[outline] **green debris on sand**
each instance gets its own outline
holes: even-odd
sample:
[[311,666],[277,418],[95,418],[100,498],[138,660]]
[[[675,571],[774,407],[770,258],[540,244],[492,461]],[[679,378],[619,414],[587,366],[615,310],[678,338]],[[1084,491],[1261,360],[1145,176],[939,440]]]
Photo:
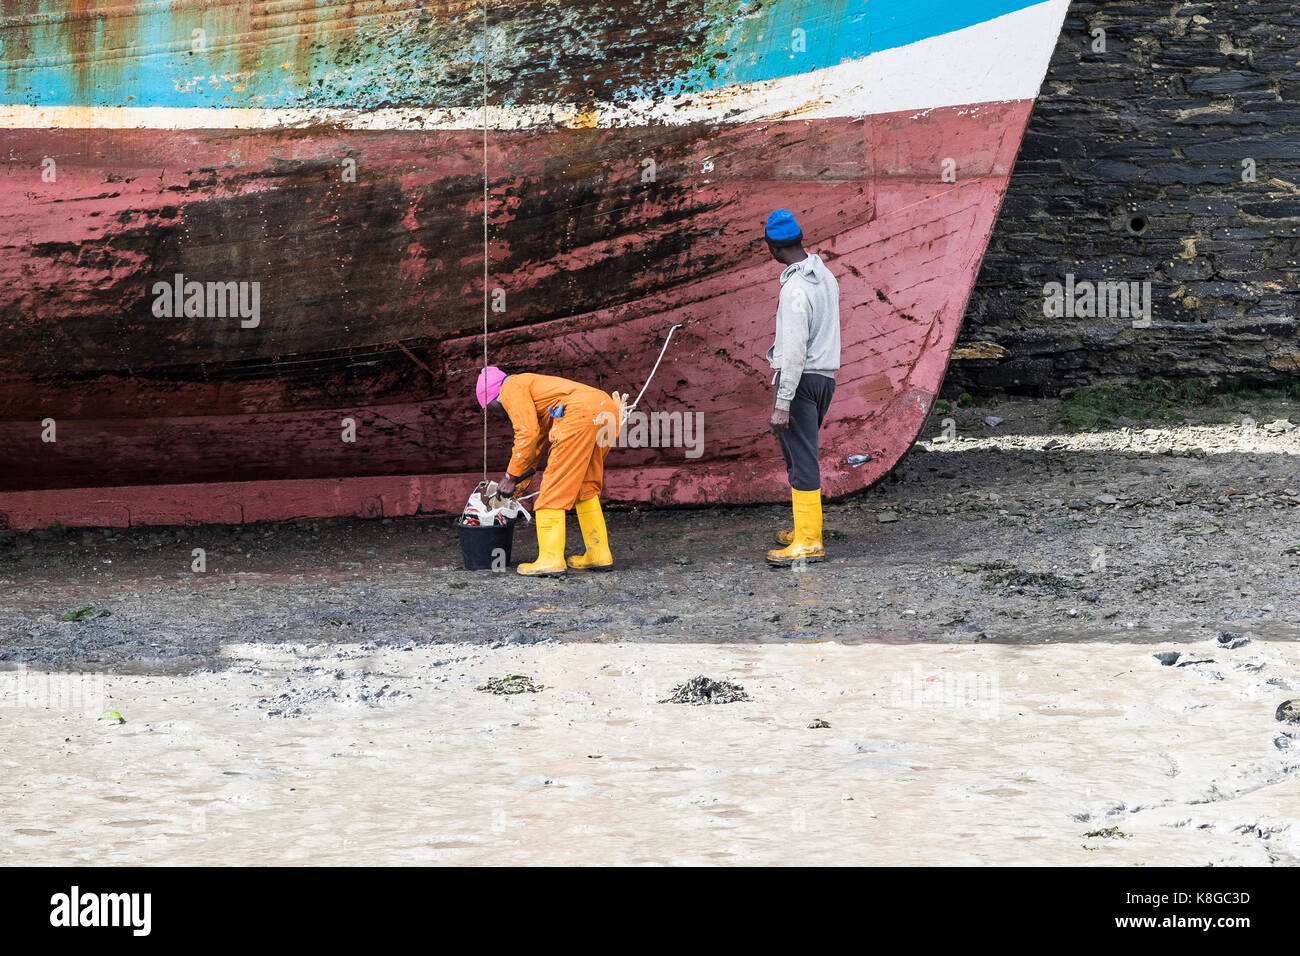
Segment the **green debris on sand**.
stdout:
[[1030,572],[1017,568],[1006,570],[1001,570],[988,573],[984,590],[990,590],[998,586],[1023,592],[1058,595],[1067,590],[1077,590],[1083,587],[1081,583],[1066,580],[1051,572]]
[[67,622],[77,622],[110,615],[107,610],[93,605],[87,605],[80,608],[63,612],[60,616],[60,620]]
[[673,689],[672,693],[659,703],[679,703],[695,705],[708,704],[721,704],[750,700],[743,687],[728,681],[716,681],[701,675],[691,679]]
[[1006,570],[1014,567],[1013,563],[1003,560],[995,560],[997,561],[961,565],[960,570],[965,573],[971,573]]
[[1129,383],[1085,386],[1063,391],[1059,413],[1061,422],[1071,428],[1081,430],[1109,427],[1125,422],[1147,422],[1173,423],[1185,420],[1179,406],[1203,404],[1209,396],[1210,390],[1203,382],[1192,380],[1177,383],[1148,380]]
[[1111,826],[1087,832],[1083,836],[1086,838],[1101,838],[1105,839],[1120,838],[1127,838],[1127,835],[1116,826]]
[[545,689],[545,685],[535,683],[529,676],[514,674],[499,678],[491,678],[483,684],[476,686],[476,690],[487,692],[499,695],[512,695],[524,693],[537,693]]
[[1300,396],[1300,383],[1290,383],[1284,387],[1257,384],[1239,376],[1219,376],[1175,381],[1151,379],[1118,384],[1084,386],[1063,390],[1059,414],[1061,423],[1071,428],[1085,430],[1141,422],[1170,424],[1185,421],[1183,409],[1189,406],[1214,406],[1229,408],[1243,403],[1289,401]]
[[97,720],[118,724],[125,724],[125,719],[117,710],[107,710]]

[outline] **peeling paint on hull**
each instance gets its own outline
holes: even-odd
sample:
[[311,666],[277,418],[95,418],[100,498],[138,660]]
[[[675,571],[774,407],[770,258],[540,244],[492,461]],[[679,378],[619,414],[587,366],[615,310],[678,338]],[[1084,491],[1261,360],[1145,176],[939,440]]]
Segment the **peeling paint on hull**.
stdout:
[[[244,521],[347,514],[384,515],[458,509],[481,467],[480,420],[471,387],[482,352],[482,132],[465,129],[347,129],[312,126],[268,129],[0,129],[0,283],[8,292],[0,308],[0,520],[14,527]],[[842,285],[843,368],[823,439],[824,489],[832,497],[865,487],[889,470],[910,445],[934,401],[1031,106],[1029,98],[913,111],[761,121],[494,129],[489,132],[490,288],[505,290],[506,312],[490,316],[492,362],[566,375],[609,389],[639,389],[669,326],[684,323],[642,405],[647,410],[702,414],[703,456],[687,459],[683,449],[615,449],[608,462],[606,496],[612,500],[670,504],[784,500],[788,493],[780,452],[765,427],[772,394],[763,355],[770,341],[779,272],[761,244],[761,220],[773,206],[792,207]],[[154,316],[152,284],[178,274],[197,281],[259,281],[261,324],[245,330],[236,318]],[[499,472],[508,454],[509,431],[492,426],[490,469]],[[47,155],[58,162],[57,183],[32,175]],[[39,440],[46,418],[57,421],[57,442]],[[356,420],[356,443],[339,439],[346,418]],[[955,161],[957,182],[941,181],[943,160]],[[340,176],[345,159],[356,163],[355,183]],[[865,452],[872,461],[855,469],[845,459]],[[644,182],[645,158],[655,160],[654,181]]]

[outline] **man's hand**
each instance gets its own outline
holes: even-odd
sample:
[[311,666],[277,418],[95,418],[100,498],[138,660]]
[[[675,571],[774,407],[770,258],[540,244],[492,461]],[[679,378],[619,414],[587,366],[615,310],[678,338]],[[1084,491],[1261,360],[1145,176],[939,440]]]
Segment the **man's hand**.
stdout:
[[781,409],[774,409],[769,423],[773,432],[778,435],[786,430],[789,425],[789,411]]
[[517,480],[507,472],[498,483],[498,493],[505,497],[512,497],[517,489]]

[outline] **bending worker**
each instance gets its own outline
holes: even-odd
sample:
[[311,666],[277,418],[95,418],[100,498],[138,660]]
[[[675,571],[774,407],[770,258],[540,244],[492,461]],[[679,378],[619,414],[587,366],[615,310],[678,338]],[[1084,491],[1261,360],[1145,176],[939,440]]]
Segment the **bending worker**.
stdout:
[[819,256],[803,250],[801,229],[791,212],[780,208],[771,213],[765,225],[765,239],[771,256],[786,267],[781,274],[774,343],[766,355],[773,369],[776,392],[770,426],[778,438],[792,488],[793,530],[777,532],[776,541],[785,547],[767,552],[767,560],[774,565],[789,565],[798,560],[814,562],[823,560],[821,487],[819,461],[819,434],[835,389],[835,373],[840,365],[839,289],[837,281]]
[[[595,388],[558,377],[529,373],[507,374],[493,365],[480,371],[477,384],[477,401],[500,417],[509,417],[514,429],[514,443],[508,471],[498,484],[501,495],[513,495],[523,475],[536,466],[542,446],[549,439],[551,450],[534,512],[539,552],[537,561],[518,565],[520,575],[560,576],[568,570],[611,571],[613,562],[599,499],[603,484],[604,461],[611,445],[608,435],[617,435],[622,421],[621,402]],[[571,508],[576,510],[586,548],[585,554],[565,559],[565,511]]]

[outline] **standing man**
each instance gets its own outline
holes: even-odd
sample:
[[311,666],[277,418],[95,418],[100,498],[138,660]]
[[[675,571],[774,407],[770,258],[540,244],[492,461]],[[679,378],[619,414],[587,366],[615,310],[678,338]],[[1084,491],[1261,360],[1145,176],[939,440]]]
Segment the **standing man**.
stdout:
[[[539,554],[536,562],[519,564],[517,572],[524,575],[559,576],[570,570],[610,571],[614,565],[599,499],[603,484],[603,467],[611,445],[600,436],[618,432],[623,416],[619,401],[595,388],[558,377],[529,373],[506,374],[494,365],[480,370],[476,391],[478,403],[500,417],[509,417],[514,430],[514,442],[508,471],[499,482],[499,493],[512,496],[520,480],[537,464],[543,444],[549,439],[550,451],[534,513]],[[565,559],[565,512],[572,507],[576,511],[586,547],[585,554]]]
[[778,437],[792,489],[793,530],[777,532],[776,541],[785,547],[767,551],[768,563],[785,567],[797,560],[816,562],[824,559],[818,437],[835,389],[834,375],[840,364],[839,284],[819,256],[804,251],[802,230],[791,212],[779,208],[769,215],[765,228],[766,245],[774,259],[786,266],[781,274],[774,343],[766,355],[775,373],[776,396],[769,425]]

